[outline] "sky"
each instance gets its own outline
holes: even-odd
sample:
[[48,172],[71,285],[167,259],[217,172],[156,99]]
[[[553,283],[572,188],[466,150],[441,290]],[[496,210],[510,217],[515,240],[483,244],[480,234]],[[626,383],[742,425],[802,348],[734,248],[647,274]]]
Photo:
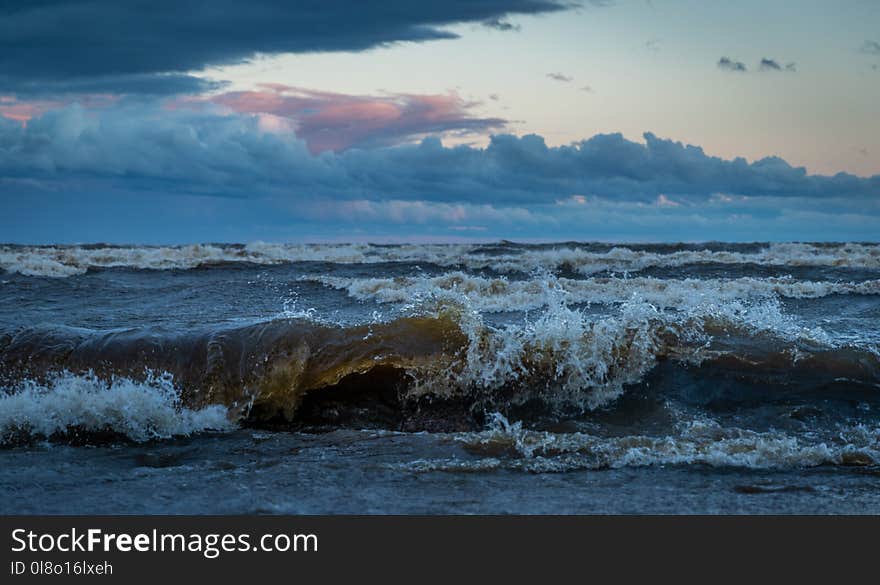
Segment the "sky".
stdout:
[[707,241],[880,241],[880,3],[876,0],[742,0],[736,3],[707,0],[448,0],[444,2],[309,0],[165,0],[118,2],[111,0],[0,0],[0,243],[165,243],[279,241]]

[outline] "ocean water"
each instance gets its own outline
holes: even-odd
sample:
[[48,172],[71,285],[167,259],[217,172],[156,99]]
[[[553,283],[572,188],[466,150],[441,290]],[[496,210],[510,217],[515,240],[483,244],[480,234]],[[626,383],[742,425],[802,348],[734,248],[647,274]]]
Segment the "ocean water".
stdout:
[[635,244],[561,243],[533,245],[502,243],[445,245],[249,245],[0,247],[0,512],[65,513],[880,513],[880,245],[867,243]]

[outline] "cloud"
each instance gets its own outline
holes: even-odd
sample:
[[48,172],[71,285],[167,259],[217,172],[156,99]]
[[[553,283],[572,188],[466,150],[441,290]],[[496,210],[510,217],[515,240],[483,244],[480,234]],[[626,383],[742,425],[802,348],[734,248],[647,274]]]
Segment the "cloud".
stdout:
[[747,68],[744,63],[729,58],[725,56],[720,58],[717,64],[718,68],[728,71],[737,72],[746,72]]
[[185,94],[197,94],[219,90],[225,86],[226,82],[210,80],[191,75],[170,73],[150,74],[105,75],[88,77],[78,77],[61,74],[54,77],[18,76],[4,76],[2,66],[0,62],[0,86],[19,96],[35,99],[63,99],[78,98],[83,95],[98,94],[155,96],[163,96]]
[[644,45],[645,49],[654,52],[659,52],[661,47],[661,43],[660,39],[652,39],[645,42]]
[[862,178],[842,173],[831,177],[813,175],[774,156],[750,163],[741,158],[729,160],[709,156],[699,147],[644,134],[644,143],[629,141],[619,134],[601,134],[567,146],[549,147],[541,136],[494,135],[486,148],[465,146],[446,147],[434,136],[414,144],[313,154],[305,141],[290,132],[277,132],[263,124],[261,116],[237,113],[203,104],[197,109],[138,103],[89,110],[76,105],[33,117],[26,126],[0,118],[0,176],[39,183],[47,189],[71,190],[86,184],[90,190],[124,190],[128,192],[182,192],[241,198],[270,197],[299,202],[313,198],[430,201],[452,203],[523,205],[546,204],[576,193],[614,200],[656,202],[659,194],[677,203],[706,200],[718,192],[753,197],[879,198],[880,176]]
[[466,22],[506,22],[505,17],[512,14],[540,14],[570,8],[560,0],[448,0],[441,3],[413,2],[409,0],[322,0],[318,2],[290,2],[286,0],[262,0],[247,2],[232,0],[154,0],[148,4],[110,0],[43,0],[34,2],[0,4],[0,86],[8,93],[39,95],[92,92],[165,94],[202,92],[212,83],[188,74],[210,66],[239,63],[259,55],[337,51],[359,51],[403,41],[419,42],[456,37],[445,26]]
[[567,83],[572,82],[574,78],[558,72],[554,72],[550,73],[547,73],[546,77],[556,81]]
[[797,72],[796,64],[792,62],[788,63],[783,67],[780,63],[773,59],[767,58],[762,58],[759,65],[759,69],[762,71],[780,71]]
[[56,109],[64,106],[64,102],[46,100],[38,101],[29,101],[23,102],[12,96],[0,96],[0,116],[23,123],[52,109]]
[[425,225],[435,223],[454,226],[457,231],[484,231],[485,227],[476,230],[472,223],[501,224],[509,225],[513,223],[533,223],[540,220],[534,214],[524,207],[510,206],[499,207],[488,204],[473,204],[465,202],[453,203],[423,201],[391,200],[378,201],[362,199],[343,201],[331,199],[320,199],[308,202],[305,206],[298,205],[298,212],[308,221],[363,223],[363,222],[410,225]]
[[589,85],[585,85],[580,88],[580,90],[585,92],[588,93],[594,93],[593,87]]
[[659,194],[654,204],[659,207],[680,207],[681,203],[675,201],[670,199],[664,194]]
[[863,53],[871,55],[880,55],[880,42],[875,41],[871,40],[865,40],[860,50]]
[[766,58],[762,58],[760,65],[760,70],[770,70],[781,71],[782,68],[775,60]]
[[685,205],[662,205],[660,199],[647,203],[586,197],[564,199],[550,204],[526,205],[451,203],[426,201],[354,199],[346,200],[314,198],[301,200],[235,199],[160,192],[146,196],[123,192],[105,193],[91,190],[72,193],[15,191],[0,180],[0,204],[6,213],[0,216],[0,228],[4,241],[31,243],[88,242],[135,243],[181,243],[215,241],[404,241],[519,240],[704,241],[710,240],[745,241],[821,241],[825,240],[876,241],[880,207],[875,200],[855,203],[845,198],[775,198],[719,197]]
[[414,144],[313,154],[301,137],[265,125],[264,114],[242,114],[218,104],[175,102],[124,101],[90,109],[74,105],[36,115],[26,124],[0,117],[0,232],[4,241],[39,242],[84,241],[153,242],[346,239],[459,239],[468,234],[490,239],[515,238],[668,240],[713,239],[875,240],[880,219],[880,176],[862,178],[846,174],[815,176],[774,156],[753,162],[708,156],[701,148],[645,134],[644,143],[627,140],[619,134],[599,135],[567,146],[549,147],[540,136],[494,135],[487,147],[445,146],[433,136]]
[[500,18],[492,18],[494,19],[487,20],[482,23],[485,27],[497,30],[504,32],[515,31],[519,32],[522,28],[518,25],[515,25],[507,21]]
[[470,112],[478,104],[465,101],[456,94],[436,95],[393,94],[380,96],[352,95],[317,91],[274,84],[261,86],[258,91],[229,92],[210,98],[212,102],[223,105],[237,112],[256,114],[269,114],[290,121],[301,139],[305,140],[313,153],[329,150],[340,151],[350,148],[384,146],[410,141],[413,137],[454,132],[458,134],[479,134],[505,127],[506,119],[474,116]]

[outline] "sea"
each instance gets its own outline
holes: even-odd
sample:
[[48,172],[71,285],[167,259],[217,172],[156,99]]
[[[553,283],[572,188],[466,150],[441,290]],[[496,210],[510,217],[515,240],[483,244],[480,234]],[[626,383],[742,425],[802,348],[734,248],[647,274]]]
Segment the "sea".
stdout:
[[775,514],[880,513],[880,243],[522,243],[502,242],[459,244],[206,244],[171,246],[111,245],[0,245],[0,514],[99,514]]

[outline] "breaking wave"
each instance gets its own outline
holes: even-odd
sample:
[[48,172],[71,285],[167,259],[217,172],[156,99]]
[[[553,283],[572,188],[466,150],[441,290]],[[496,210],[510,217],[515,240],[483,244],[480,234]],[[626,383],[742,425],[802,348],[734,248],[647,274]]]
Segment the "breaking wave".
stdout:
[[[566,305],[562,296],[549,294],[550,307],[538,317],[497,327],[484,323],[481,313],[460,302],[441,301],[408,308],[411,314],[385,321],[353,326],[337,326],[301,319],[280,319],[250,325],[170,333],[151,329],[100,331],[59,327],[24,327],[0,334],[0,368],[8,394],[0,402],[0,429],[31,429],[34,434],[49,435],[70,426],[95,430],[102,425],[138,440],[218,427],[226,419],[251,421],[301,421],[304,412],[316,412],[324,400],[336,401],[325,411],[390,409],[396,426],[407,402],[427,411],[435,400],[465,412],[538,402],[553,408],[585,412],[610,405],[630,387],[643,385],[659,363],[668,363],[709,380],[734,378],[765,393],[777,388],[829,389],[842,380],[854,388],[879,386],[880,357],[869,349],[836,345],[819,329],[806,328],[781,312],[777,301],[709,303],[670,313],[637,299],[625,302],[611,315],[594,316]],[[390,391],[392,396],[377,396],[377,389]],[[165,377],[154,377],[148,372],[166,372]]]

